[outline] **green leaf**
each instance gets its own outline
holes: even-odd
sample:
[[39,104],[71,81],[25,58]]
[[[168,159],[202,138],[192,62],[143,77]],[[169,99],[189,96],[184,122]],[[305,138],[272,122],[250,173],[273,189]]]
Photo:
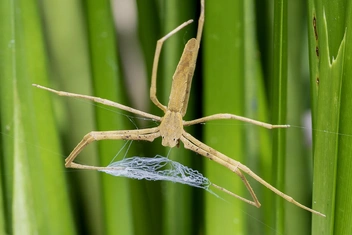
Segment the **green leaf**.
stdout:
[[[288,72],[287,95],[287,123],[293,125],[286,132],[287,136],[286,159],[286,183],[285,192],[299,202],[311,208],[312,178],[312,162],[311,147],[305,134],[311,129],[296,128],[296,125],[301,125],[309,114],[308,110],[309,104],[309,84],[308,49],[306,43],[306,39],[307,35],[305,26],[307,23],[305,15],[305,2],[301,1],[288,1]],[[311,228],[311,218],[313,214],[285,201],[285,229],[293,234],[310,234]]]
[[[51,69],[50,78],[50,87],[57,89],[83,94],[92,94],[89,58],[88,43],[82,8],[74,1],[50,1],[42,1],[43,14],[43,19],[46,23],[46,35],[49,54],[50,56],[49,65]],[[50,94],[54,101],[59,133],[61,134],[65,154],[66,158],[78,142],[84,135],[95,128],[93,112],[93,106],[88,102],[84,102],[70,98],[60,97]],[[78,171],[68,171],[67,174],[71,182],[70,186],[75,196],[74,200],[79,200],[81,203],[73,203],[73,209],[79,212],[81,221],[85,221],[86,227],[85,229],[90,231],[94,234],[101,234],[103,230],[103,223],[100,180],[98,172]],[[82,162],[88,164],[98,165],[97,154],[96,148],[90,147],[90,151],[86,151],[77,158]],[[67,58],[70,58],[69,63]]]
[[[253,1],[244,1],[245,14],[244,19],[244,47],[245,45],[244,62],[245,102],[245,116],[258,120],[268,122],[268,108],[266,92],[264,84],[263,66],[258,55],[258,46],[256,30],[255,9]],[[245,125],[245,136],[246,140],[245,151],[245,164],[254,172],[268,182],[272,182],[273,173],[264,169],[270,169],[272,163],[270,130],[253,125]],[[251,215],[263,221],[263,223],[257,223],[253,221],[248,221],[248,234],[259,234],[266,230],[269,235],[272,231],[269,227],[264,225],[272,224],[272,209],[273,193],[260,184],[256,182],[252,184],[254,191],[259,199],[262,206],[259,209],[250,205],[246,205],[246,211]]]
[[[272,122],[276,124],[286,124],[287,96],[287,49],[287,1],[283,0],[276,0],[274,3],[274,11],[273,60],[273,79],[271,85],[271,92],[272,98],[271,102],[272,106]],[[274,178],[275,182],[274,187],[283,192],[285,191],[285,175],[286,167],[285,169],[286,159],[286,129],[277,129],[273,131],[273,160]],[[281,233],[284,233],[285,227],[284,199],[280,197],[275,197],[275,230]]]
[[[219,113],[232,113],[238,115],[244,115],[244,62],[243,64],[244,50],[243,48],[244,42],[243,2],[237,1],[223,1],[221,5],[214,1],[206,1],[205,12],[205,24],[203,46],[204,53],[203,76],[203,103],[204,111],[203,116]],[[245,233],[246,229],[246,225],[245,203],[239,200],[221,194],[221,196],[232,203],[225,203],[217,198],[210,194],[205,194],[205,208],[206,212],[205,223],[205,229],[208,234],[224,234]],[[207,123],[204,127],[204,142],[211,147],[240,162],[244,162],[245,153],[244,148],[244,124],[231,120],[225,121],[221,120]],[[233,192],[242,196],[246,195],[243,183],[233,172],[211,161],[206,160],[205,167],[206,167],[205,174],[213,183],[224,187]]]
[[4,25],[4,29],[0,47],[1,53],[6,61],[1,59],[1,67],[3,72],[1,76],[1,129],[6,133],[3,143],[3,171],[6,175],[5,182],[6,227],[7,233],[20,234],[26,233],[47,234],[74,234],[74,228],[65,179],[63,175],[63,167],[58,137],[51,106],[49,97],[38,90],[34,90],[31,84],[36,83],[47,84],[47,75],[45,45],[43,40],[42,27],[37,3],[33,1],[20,1],[16,2],[3,2],[1,9],[4,9],[5,14],[1,14],[2,20],[0,21],[8,24]]
[[[159,86],[159,99],[164,105],[168,104],[172,80],[174,72],[182,54],[184,46],[190,38],[196,37],[196,30],[198,23],[199,14],[195,14],[199,8],[199,4],[195,4],[186,0],[173,0],[162,3],[162,19],[161,24],[163,36],[187,20],[194,19],[193,23],[171,37],[165,42],[162,51],[162,57],[160,63],[162,72],[159,72],[158,80]],[[164,208],[165,222],[163,234],[193,234],[197,231],[194,225],[199,218],[197,218],[198,213],[192,209],[192,205],[196,205],[197,201],[192,198],[192,194],[197,190],[185,185],[177,184],[170,182],[162,182],[163,188],[165,188],[167,193],[164,196],[165,204]],[[179,150],[175,148],[169,153],[169,149],[164,149],[164,154],[173,160],[191,167],[196,157],[195,154],[181,147]],[[185,119],[193,119],[196,111],[195,104],[191,99]],[[191,96],[195,94],[197,81],[195,81],[191,91]],[[187,128],[187,131],[195,131],[191,128]],[[184,9],[181,11],[175,11],[175,9]],[[198,78],[194,76],[194,80]]]
[[313,204],[314,208],[326,214],[326,218],[313,217],[313,234],[347,234],[351,232],[352,228],[347,222],[351,216],[351,206],[348,197],[351,187],[344,177],[350,177],[351,166],[350,159],[351,131],[350,116],[351,88],[350,78],[351,70],[349,65],[351,50],[347,40],[351,37],[348,29],[351,10],[350,4],[343,2],[332,3],[327,1],[317,3],[311,2],[309,6],[310,32],[310,41],[311,81],[313,93],[312,102],[314,106],[313,113],[313,133],[314,143],[313,147],[314,161],[314,173]]
[[[116,41],[110,2],[108,1],[86,1],[86,11],[88,27],[88,33],[91,64],[91,68],[93,91],[94,96],[100,97],[119,102],[123,101],[122,97],[122,79],[120,75],[119,63],[117,57]],[[125,234],[133,234],[132,216],[129,216],[132,212],[129,201],[130,199],[129,192],[128,179],[118,178],[103,174],[102,176],[102,193],[103,197],[105,230],[105,234],[114,234],[118,233]],[[117,117],[106,110],[97,107],[95,111],[96,123],[96,129],[103,131],[124,129],[123,116]],[[123,145],[123,141],[102,141],[98,144],[99,164],[103,166],[107,165]]]

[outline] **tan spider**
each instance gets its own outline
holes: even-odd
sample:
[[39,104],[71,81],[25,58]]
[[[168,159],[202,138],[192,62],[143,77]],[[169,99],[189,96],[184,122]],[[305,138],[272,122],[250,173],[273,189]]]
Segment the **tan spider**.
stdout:
[[204,19],[204,0],[201,0],[201,11],[199,19],[197,37],[191,39],[187,42],[173,78],[172,86],[168,106],[165,106],[160,103],[156,95],[156,86],[158,62],[163,43],[171,36],[184,27],[194,21],[192,20],[185,22],[173,30],[157,42],[153,66],[150,94],[150,98],[154,104],[164,112],[164,116],[160,117],[117,103],[102,98],[59,91],[34,84],[32,85],[39,88],[53,92],[61,96],[75,97],[89,100],[106,105],[118,108],[160,122],[158,127],[134,130],[102,131],[92,131],[86,135],[65,160],[65,166],[68,168],[103,170],[109,169],[106,167],[101,167],[78,164],[73,161],[82,150],[89,144],[95,141],[104,140],[142,140],[151,142],[158,137],[162,137],[162,145],[166,147],[174,147],[178,145],[181,140],[185,148],[191,150],[224,166],[238,175],[245,185],[253,200],[248,200],[233,193],[223,188],[213,184],[212,185],[221,190],[229,194],[259,208],[261,205],[243,172],[247,174],[266,187],[284,199],[306,210],[321,216],[326,216],[321,213],[313,210],[299,203],[292,198],[272,186],[261,178],[240,162],[226,156],[203,143],[185,131],[183,127],[212,120],[223,119],[233,119],[264,127],[269,129],[276,128],[286,128],[290,125],[274,125],[231,114],[217,114],[189,121],[184,121],[183,118],[186,112],[188,104],[192,78],[194,71],[203,29]]

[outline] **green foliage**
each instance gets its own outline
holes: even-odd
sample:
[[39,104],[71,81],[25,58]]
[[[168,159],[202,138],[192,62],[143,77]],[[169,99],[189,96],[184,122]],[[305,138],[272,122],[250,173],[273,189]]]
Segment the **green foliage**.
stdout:
[[[31,84],[36,83],[47,84],[47,57],[44,49],[43,32],[38,12],[38,4],[34,1],[1,1],[1,24],[2,28],[1,45],[1,103],[2,159],[1,164],[3,201],[1,203],[4,209],[1,213],[3,217],[1,232],[15,234],[74,234],[73,220],[60,154],[58,131],[49,98],[49,94],[40,94],[33,91]],[[48,112],[48,115],[41,115]]]
[[[187,39],[196,36],[199,13],[199,2],[186,0],[145,0],[129,1],[136,4],[138,29],[132,16],[123,26],[121,16],[131,16],[125,11],[112,14],[113,4],[106,0],[96,1],[24,1],[0,0],[0,131],[0,234],[252,234],[311,234],[350,234],[352,229],[349,220],[352,210],[349,194],[351,190],[351,114],[351,45],[351,4],[347,1],[274,1],[225,1],[205,0],[205,24],[186,121],[216,113],[231,113],[275,124],[291,124],[292,128],[283,130],[270,130],[232,120],[219,120],[185,129],[211,147],[246,165],[262,178],[301,203],[326,214],[327,218],[319,217],[296,207],[247,176],[262,205],[259,209],[216,190],[222,200],[205,191],[174,183],[139,181],[115,177],[98,172],[64,169],[64,159],[87,132],[94,130],[123,130],[156,126],[151,120],[140,120],[122,111],[85,101],[57,96],[30,86],[35,83],[61,90],[102,97],[159,115],[163,115],[149,100],[148,94],[156,41],[186,20],[194,19],[194,23],[179,32],[165,42],[159,65],[157,95],[162,104],[167,104],[173,74]],[[251,198],[241,180],[231,171],[190,151],[184,149],[182,144],[170,152],[155,139],[154,143],[133,142],[126,155],[152,157],[159,153],[202,172],[210,181],[246,198]],[[101,141],[90,146],[77,157],[77,162],[94,165],[107,165],[124,145],[125,141]],[[312,109],[313,149],[306,144],[303,131],[310,132],[310,128],[302,128],[301,120],[308,108]],[[311,99],[308,93],[310,69]],[[139,47],[141,55],[134,56]],[[305,43],[308,36],[309,50]],[[313,181],[313,204],[311,197]]]
[[348,43],[352,35],[348,29],[351,25],[351,3],[342,1],[334,4],[328,1],[317,2],[311,1],[309,5],[310,34],[309,39],[311,51],[310,55],[312,94],[314,141],[313,149],[314,159],[314,186],[313,191],[314,208],[327,214],[327,219],[313,217],[313,234],[347,234],[352,232],[352,226],[347,222],[351,218],[352,207],[347,195],[351,191],[351,187],[347,180],[351,175],[350,153],[351,139],[350,135],[351,131],[351,113],[350,109],[352,88],[350,80],[351,72],[350,63],[351,47]]
[[[245,115],[244,92],[244,47],[243,2],[239,1],[223,1],[221,5],[214,1],[208,1],[206,5],[205,28],[203,44],[204,48],[203,81],[203,116],[219,113],[234,113],[240,115]],[[205,206],[206,213],[205,220],[206,230],[207,234],[225,234],[244,233],[246,229],[246,214],[244,213],[246,205],[238,200],[233,200],[228,197],[224,198],[232,203],[219,202],[219,199],[210,194],[205,194]],[[234,121],[215,121],[204,125],[204,142],[213,148],[218,150],[228,156],[232,156],[237,160],[243,162],[245,152],[244,125],[233,124]],[[207,160],[205,164],[205,175],[213,182],[241,195],[243,195],[245,191],[244,185],[240,180],[236,181],[236,175],[230,171],[225,171],[224,167]],[[233,14],[224,14],[223,9],[233,9]],[[219,224],[231,224],[231,226],[222,226]],[[235,217],[238,223],[232,224]]]

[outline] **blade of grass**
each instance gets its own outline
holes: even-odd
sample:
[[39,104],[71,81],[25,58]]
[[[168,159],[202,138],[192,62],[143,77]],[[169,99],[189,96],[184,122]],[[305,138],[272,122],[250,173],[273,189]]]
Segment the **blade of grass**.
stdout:
[[[204,52],[204,63],[203,67],[204,77],[203,102],[204,112],[204,116],[216,113],[233,113],[239,115],[244,115],[244,99],[243,38],[243,3],[240,1],[222,1],[222,5],[215,1],[206,1],[205,12],[205,27],[203,44]],[[210,194],[206,194],[205,199],[206,212],[205,219],[205,228],[206,234],[245,234],[246,228],[245,203],[239,200],[223,196],[230,204],[224,202]],[[243,124],[230,120],[208,123],[206,124],[204,130],[204,142],[213,148],[241,162],[244,162],[244,147]],[[243,184],[233,172],[227,170],[211,161],[206,161],[205,167],[206,169],[205,174],[211,181],[228,189],[233,192],[242,196],[246,195]]]
[[[305,3],[302,1],[288,1],[288,29],[288,89],[287,93],[288,97],[287,105],[288,109],[287,116],[287,123],[293,126],[287,130],[286,171],[286,193],[302,204],[311,207],[312,179],[312,159],[310,145],[303,129],[294,127],[296,125],[301,126],[308,110],[309,100],[308,71],[308,56],[305,38],[307,37],[306,26]],[[293,234],[310,234],[311,228],[311,213],[300,208],[292,204],[286,204],[285,214],[286,232]]]
[[[319,218],[313,217],[313,230],[321,234],[334,234],[333,230],[334,226],[334,215],[336,208],[335,202],[336,192],[336,183],[337,162],[339,147],[339,139],[338,135],[329,135],[319,132],[315,132],[314,135],[315,140],[314,153],[314,182],[315,180],[313,196],[314,201],[319,203],[314,208],[326,214],[329,218]],[[340,100],[343,70],[344,50],[344,40],[341,45],[341,51],[336,59],[330,65],[329,57],[323,54],[321,49],[321,63],[329,63],[329,66],[324,65],[325,69],[321,69],[319,81],[319,97],[317,102],[316,125],[313,129],[316,130],[324,130],[330,132],[337,133],[339,130]]]
[[[51,68],[52,87],[81,94],[92,94],[90,80],[88,44],[81,6],[75,1],[42,1],[43,17],[45,24],[47,43],[50,57],[49,64]],[[102,209],[99,173],[91,171],[68,171],[68,176],[71,183],[71,190],[74,195],[73,202],[74,208],[79,214],[76,219],[85,225],[80,227],[81,229],[80,233],[102,234],[102,224],[103,218],[102,213]],[[53,95],[57,109],[57,118],[65,149],[66,156],[69,154],[83,136],[90,131],[96,129],[94,126],[93,105],[90,103],[83,105],[85,102],[68,98],[58,97]],[[90,148],[90,151],[86,151],[78,157],[83,162],[88,164],[97,165],[97,153],[96,148]]]
[[[345,20],[346,30],[346,34],[345,38],[346,40],[344,63],[344,74],[342,84],[341,96],[340,127],[339,131],[341,134],[339,142],[339,153],[337,177],[336,178],[338,179],[336,193],[336,206],[334,230],[334,234],[347,234],[352,233],[352,226],[349,222],[352,216],[352,203],[351,198],[352,186],[349,179],[352,179],[352,173],[351,150],[352,140],[351,136],[352,130],[352,123],[351,125],[352,115],[351,109],[352,105],[352,83],[351,79],[352,75],[351,61],[352,49],[351,44],[347,42],[351,42],[352,38],[352,33],[350,29],[352,28],[352,6],[350,2],[346,8],[346,16]],[[346,133],[346,136],[342,135]]]
[[[157,35],[152,35],[154,31],[159,31],[158,24],[152,26],[151,22],[157,21],[159,17],[154,17],[160,12],[154,12],[155,2],[138,2],[139,8],[138,12],[142,15],[138,22],[142,24],[138,26],[142,34],[138,36],[144,40],[138,42],[136,31],[137,26],[134,24],[138,21],[130,17],[135,15],[135,12],[128,13],[120,10],[117,2],[114,10],[118,33],[119,47],[119,53],[122,59],[121,64],[126,84],[126,89],[128,89],[131,100],[129,106],[150,112],[148,107],[151,102],[148,96],[150,78],[145,75],[145,66],[150,72],[153,58],[153,55],[148,56],[155,47]],[[135,234],[161,234],[164,227],[159,225],[163,223],[162,209],[161,182],[139,181],[134,180],[129,182],[131,198],[133,202],[133,216],[135,223]],[[161,147],[160,142],[154,141],[154,143],[142,142],[138,144],[134,143],[128,153],[129,156],[151,157],[161,153]],[[134,125],[130,125],[126,128],[130,129],[150,127],[151,121],[143,118],[141,119],[135,119]],[[143,48],[143,51],[147,53],[144,57],[147,61],[142,61],[140,54],[141,47],[138,43],[142,42],[143,47],[155,38],[150,48]],[[125,5],[130,4],[130,9],[137,12],[137,10],[132,2],[124,2]],[[131,20],[119,20],[123,17],[128,17],[127,14]],[[147,32],[149,35],[142,35]],[[138,204],[143,203],[142,207]],[[143,27],[146,23],[146,28]]]
[[[164,104],[167,105],[171,88],[172,78],[182,53],[184,46],[188,39],[195,36],[199,15],[195,13],[199,11],[199,5],[186,0],[168,0],[163,3],[162,26],[163,35],[165,35],[185,21],[193,19],[194,23],[179,32],[166,41],[163,48],[163,54],[162,61],[163,69],[158,81],[160,85],[161,91],[159,96]],[[192,194],[195,190],[187,186],[170,182],[161,183],[166,186],[165,203],[165,225],[164,234],[193,234],[196,232],[194,224],[197,215],[191,206],[196,203],[192,201]],[[173,149],[170,153],[169,158],[191,167],[192,159],[196,156],[191,152],[184,149]],[[188,108],[186,118],[189,119],[194,117],[195,110],[191,103]],[[194,92],[195,86],[193,86],[191,97]],[[168,154],[169,149],[166,149],[165,154]],[[187,131],[191,130],[188,127]]]
[[[6,234],[6,222],[5,211],[5,207],[4,203],[5,201],[3,189],[4,189],[4,184],[3,177],[4,176],[0,175],[0,233],[2,234]],[[3,169],[4,169],[1,162],[0,163],[0,168],[4,173]],[[1,142],[2,142],[1,139],[3,138],[0,138],[0,149],[2,145]],[[0,153],[0,157],[3,157],[3,155],[4,154]],[[1,127],[0,129],[1,131]]]
[[347,108],[350,103],[351,83],[348,81],[351,70],[349,64],[349,59],[351,51],[347,40],[350,36],[349,31],[345,28],[351,23],[347,20],[350,16],[351,12],[351,7],[349,3],[344,2],[332,3],[328,1],[316,2],[311,1],[309,5],[309,11],[310,33],[309,37],[310,47],[311,75],[311,84],[313,92],[312,101],[314,106],[313,113],[313,134],[314,173],[313,204],[315,209],[321,211],[327,215],[327,218],[319,218],[313,217],[313,234],[344,234],[352,232],[350,226],[343,223],[351,218],[351,205],[349,202],[349,196],[350,184],[340,177],[346,177],[350,176],[351,166],[349,162],[351,140],[350,135],[351,125],[348,119],[351,115],[350,108]]
[[[253,1],[244,1],[245,14],[244,41],[245,48],[244,59],[245,101],[245,116],[258,120],[264,121],[268,122],[267,101],[263,78],[263,70],[261,66],[261,59],[258,55],[258,48],[256,31],[255,10]],[[267,181],[270,182],[273,175],[266,169],[271,169],[271,163],[272,159],[271,152],[271,145],[270,130],[252,125],[245,125],[246,137],[246,157],[245,164],[253,171]],[[248,234],[262,234],[265,229],[267,234],[272,233],[272,229],[268,225],[272,224],[272,204],[273,194],[258,183],[254,183],[252,186],[262,205],[263,206],[259,209],[250,205],[245,206],[249,214],[263,223],[259,223],[252,220],[247,223],[248,230]]]
[[2,89],[1,94],[1,104],[2,126],[8,131],[7,140],[3,142],[4,146],[4,164],[6,175],[6,202],[8,206],[7,221],[8,232],[15,234],[32,233],[55,234],[74,234],[74,229],[63,172],[57,132],[54,125],[54,116],[50,113],[51,107],[48,97],[43,98],[42,94],[34,92],[31,83],[46,84],[46,60],[38,7],[36,1],[20,1],[6,5],[4,17],[9,17],[3,22],[12,22],[4,27],[6,32],[4,38],[8,40],[2,41],[0,49],[8,61],[1,61],[1,67],[6,71],[1,78]]
[[0,79],[1,83],[0,90],[0,111],[1,119],[0,117],[1,125],[1,170],[3,178],[2,181],[3,191],[4,191],[2,204],[4,205],[4,209],[2,213],[5,217],[3,218],[4,228],[9,233],[11,233],[12,215],[11,206],[13,202],[13,181],[11,176],[13,176],[13,160],[14,146],[13,144],[14,140],[9,136],[14,136],[13,128],[9,128],[13,125],[13,92],[13,83],[12,81],[15,76],[15,52],[14,48],[15,36],[15,4],[11,1],[0,1],[0,24],[2,31],[0,38]]
[[[272,119],[274,124],[286,124],[287,78],[287,0],[276,0],[274,3],[274,9],[273,56],[273,79],[271,84],[272,94]],[[285,192],[285,164],[286,140],[285,129],[277,129],[273,131],[273,171],[275,183],[274,186],[280,191]],[[285,228],[284,199],[280,197],[275,197],[275,230],[279,233],[285,233]]]
[[152,66],[155,49],[157,40],[162,36],[160,33],[160,13],[157,7],[156,1],[151,1],[137,0],[138,12],[138,28],[139,36],[146,64],[148,79],[148,84],[150,85],[150,79],[152,72]]
[[[102,1],[86,1],[86,11],[88,27],[88,33],[90,53],[93,90],[94,95],[100,97],[119,102],[123,101],[122,97],[122,82],[117,55],[116,41],[112,15],[109,1],[106,0]],[[113,177],[108,175],[102,175],[102,185],[104,206],[105,234],[133,234],[132,216],[131,205],[128,183],[127,179]],[[110,112],[96,107],[96,126],[98,130],[113,130],[124,129],[123,117],[117,117]],[[98,150],[100,161],[100,165],[107,165],[122,146],[123,142],[110,141],[102,141],[98,146]],[[142,194],[139,199],[142,200]],[[143,207],[143,204],[138,205]],[[135,226],[140,226],[136,223]]]

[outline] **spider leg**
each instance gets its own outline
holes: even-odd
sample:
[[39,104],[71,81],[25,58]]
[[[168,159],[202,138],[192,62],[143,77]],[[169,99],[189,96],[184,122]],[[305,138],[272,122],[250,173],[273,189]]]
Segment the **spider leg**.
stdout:
[[150,98],[155,105],[163,111],[165,112],[167,111],[167,107],[161,104],[158,99],[156,95],[157,88],[156,87],[157,75],[159,59],[160,56],[163,43],[170,37],[183,28],[189,24],[193,22],[193,20],[188,20],[176,28],[160,39],[157,42],[154,58],[152,71],[152,75],[150,91]]
[[151,128],[136,130],[132,130],[110,131],[93,131],[85,135],[83,138],[65,160],[65,167],[70,168],[86,169],[90,169],[99,170],[105,167],[97,167],[78,164],[73,162],[80,152],[89,144],[95,141],[104,140],[137,140],[148,141],[152,142],[156,138],[160,136],[159,127]]
[[196,124],[203,123],[208,121],[224,119],[231,119],[238,120],[244,122],[250,123],[256,125],[261,126],[268,129],[279,128],[287,128],[291,126],[287,125],[274,125],[267,123],[259,121],[244,117],[236,115],[224,113],[218,113],[220,114],[216,114],[204,117],[190,121],[184,121],[184,126],[188,126]]
[[36,84],[31,84],[34,86],[38,88],[52,92],[60,96],[72,97],[77,98],[89,100],[109,106],[113,107],[130,112],[138,115],[152,119],[157,121],[161,121],[161,117],[151,114],[132,108],[112,101],[105,99],[97,97],[72,93],[63,91],[59,91]]
[[261,184],[263,185],[273,192],[287,201],[303,209],[315,214],[319,215],[323,217],[327,217],[325,215],[321,213],[303,205],[296,201],[291,197],[285,194],[274,187],[267,182],[263,179],[257,175],[246,166],[240,163],[239,162],[239,166],[237,167],[250,176]]
[[253,201],[249,200],[234,193],[230,191],[225,188],[212,183],[211,182],[211,186],[212,186],[230,195],[247,203],[251,205],[255,206],[259,208],[261,206],[259,202],[258,200],[259,206]]
[[204,0],[201,0],[201,8],[200,13],[201,13],[198,21],[198,25],[197,34],[196,38],[199,43],[200,43],[202,35],[204,23]]
[[234,160],[219,152],[215,150],[198,140],[194,137],[188,133],[184,131],[181,140],[184,144],[184,147],[202,155],[224,166],[239,175],[246,186],[252,197],[254,201],[253,202],[255,205],[256,203],[259,208],[260,204],[256,197],[254,192],[250,186],[249,183],[242,173],[241,170],[263,185],[273,192],[287,201],[303,209],[311,212],[318,215],[325,217],[325,215],[321,213],[303,205],[296,201],[291,197],[278,190],[263,179],[257,175],[246,166],[239,162]]
[[232,159],[227,157],[204,144],[185,131],[183,135],[180,140],[184,143],[184,147],[204,156],[224,166],[237,174],[241,179],[252,197],[253,201],[249,200],[238,195],[224,188],[212,183],[212,185],[218,189],[227,193],[241,200],[246,202],[259,208],[261,205],[254,192],[252,188],[246,178],[238,168],[240,163]]

